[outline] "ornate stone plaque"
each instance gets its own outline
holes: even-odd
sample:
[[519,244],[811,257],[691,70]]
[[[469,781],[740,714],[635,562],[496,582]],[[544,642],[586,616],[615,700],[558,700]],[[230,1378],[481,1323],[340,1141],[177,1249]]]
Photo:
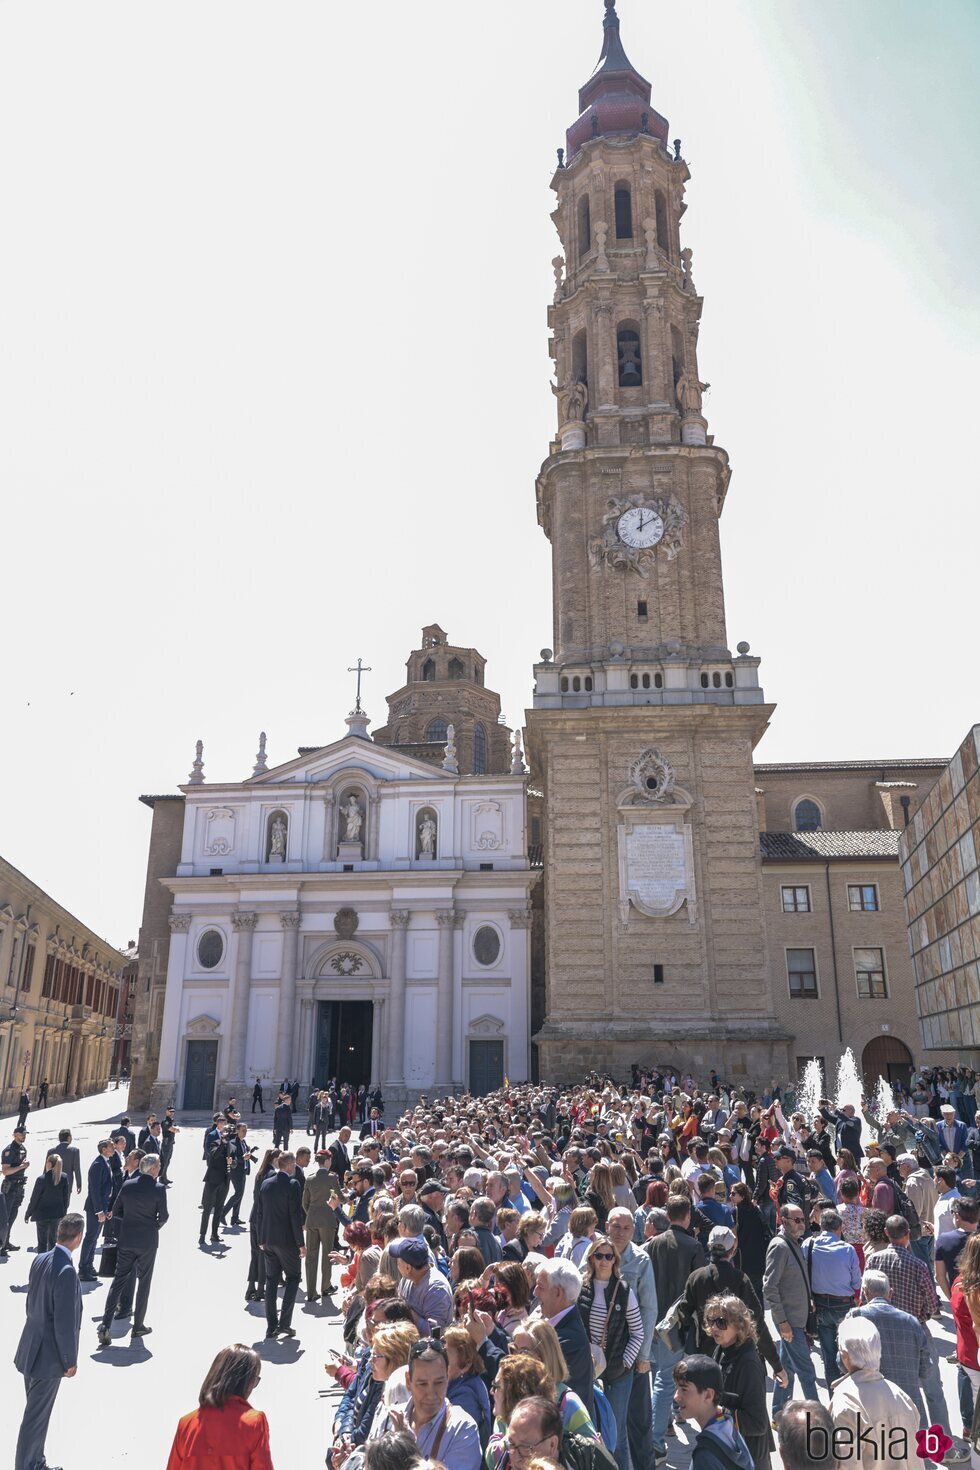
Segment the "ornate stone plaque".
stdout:
[[627,922],[630,904],[650,917],[666,917],[677,912],[686,901],[691,904],[691,922],[694,922],[693,848],[690,827],[681,819],[675,822],[665,821],[635,823],[628,821],[618,826],[621,918]]

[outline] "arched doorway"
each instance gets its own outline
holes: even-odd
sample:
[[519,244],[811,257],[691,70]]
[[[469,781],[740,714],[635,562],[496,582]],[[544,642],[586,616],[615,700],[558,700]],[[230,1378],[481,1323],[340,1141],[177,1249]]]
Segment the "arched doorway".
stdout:
[[866,1082],[872,1089],[879,1076],[891,1083],[898,1081],[907,1086],[910,1079],[913,1065],[912,1055],[903,1042],[890,1035],[878,1035],[865,1046],[862,1055],[862,1070]]

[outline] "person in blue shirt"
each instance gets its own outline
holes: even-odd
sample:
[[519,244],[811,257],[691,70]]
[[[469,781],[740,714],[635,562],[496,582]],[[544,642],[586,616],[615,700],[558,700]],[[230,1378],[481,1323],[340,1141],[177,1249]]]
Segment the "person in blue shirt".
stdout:
[[804,1243],[803,1252],[809,1269],[812,1295],[817,1314],[817,1331],[828,1387],[839,1377],[837,1336],[840,1323],[855,1304],[855,1296],[861,1286],[861,1270],[854,1246],[842,1240],[842,1218],[835,1209],[826,1208],[819,1215],[820,1233]]
[[710,1221],[713,1226],[721,1226],[730,1229],[735,1222],[732,1208],[715,1198],[717,1183],[711,1174],[703,1174],[698,1178],[700,1197],[698,1208]]
[[809,1170],[809,1178],[816,1185],[820,1195],[832,1201],[836,1199],[836,1189],[833,1177],[828,1169],[822,1152],[818,1149],[812,1149],[807,1152],[807,1162]]

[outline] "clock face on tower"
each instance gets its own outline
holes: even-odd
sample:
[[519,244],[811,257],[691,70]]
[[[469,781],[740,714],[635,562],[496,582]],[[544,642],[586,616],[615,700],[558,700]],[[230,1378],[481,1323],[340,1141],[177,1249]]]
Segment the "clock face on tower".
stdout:
[[662,539],[665,529],[664,520],[653,507],[641,505],[632,507],[623,512],[617,523],[617,532],[620,540],[627,546],[634,549],[647,549],[653,547]]

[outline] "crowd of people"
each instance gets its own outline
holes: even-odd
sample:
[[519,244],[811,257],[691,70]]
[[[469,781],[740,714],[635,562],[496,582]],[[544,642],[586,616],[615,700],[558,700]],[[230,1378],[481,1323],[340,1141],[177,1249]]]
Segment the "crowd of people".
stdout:
[[[297,1130],[292,1085],[279,1089],[271,1145],[259,1160],[233,1098],[205,1132],[199,1245],[207,1251],[248,1214],[247,1301],[264,1301],[267,1339],[296,1337],[292,1314],[303,1282],[307,1302],[330,1297],[343,1311],[344,1347],[324,1367],[342,1391],[325,1457],[332,1470],[407,1470],[424,1461],[455,1470],[644,1470],[669,1463],[671,1441],[686,1441],[694,1470],[767,1470],[777,1443],[786,1470],[848,1460],[906,1465],[923,1438],[941,1436],[945,1464],[980,1462],[980,1265],[977,1078],[963,1070],[917,1074],[883,1114],[822,1098],[808,1116],[793,1090],[774,1085],[758,1093],[637,1067],[628,1086],[593,1076],[574,1089],[522,1086],[485,1097],[431,1098],[388,1120],[380,1093],[314,1089]],[[132,1316],[132,1335],[143,1335],[158,1235],[167,1222],[167,1168],[178,1130],[172,1109],[134,1134],[126,1117],[101,1143],[87,1170],[84,1216],[68,1213],[71,1181],[82,1182],[79,1156],[67,1131],[43,1162],[24,1214],[38,1232],[19,1361],[28,1392],[16,1470],[43,1465],[43,1437],[59,1379],[74,1372],[68,1296],[94,1274],[97,1243],[116,1260],[97,1339],[107,1345],[113,1321]],[[169,1465],[239,1464],[261,1470],[272,1465],[267,1419],[249,1403],[261,1369],[256,1350],[236,1343],[219,1353],[201,1390],[200,1405],[177,1429]],[[25,1131],[19,1128],[3,1154],[3,1249],[26,1196]],[[957,1402],[946,1403],[931,1322],[947,1310],[956,1336]],[[54,1302],[49,1277],[59,1280],[61,1329],[37,1326]],[[79,1274],[62,1267],[79,1250]],[[296,1131],[313,1142],[289,1149]]]

